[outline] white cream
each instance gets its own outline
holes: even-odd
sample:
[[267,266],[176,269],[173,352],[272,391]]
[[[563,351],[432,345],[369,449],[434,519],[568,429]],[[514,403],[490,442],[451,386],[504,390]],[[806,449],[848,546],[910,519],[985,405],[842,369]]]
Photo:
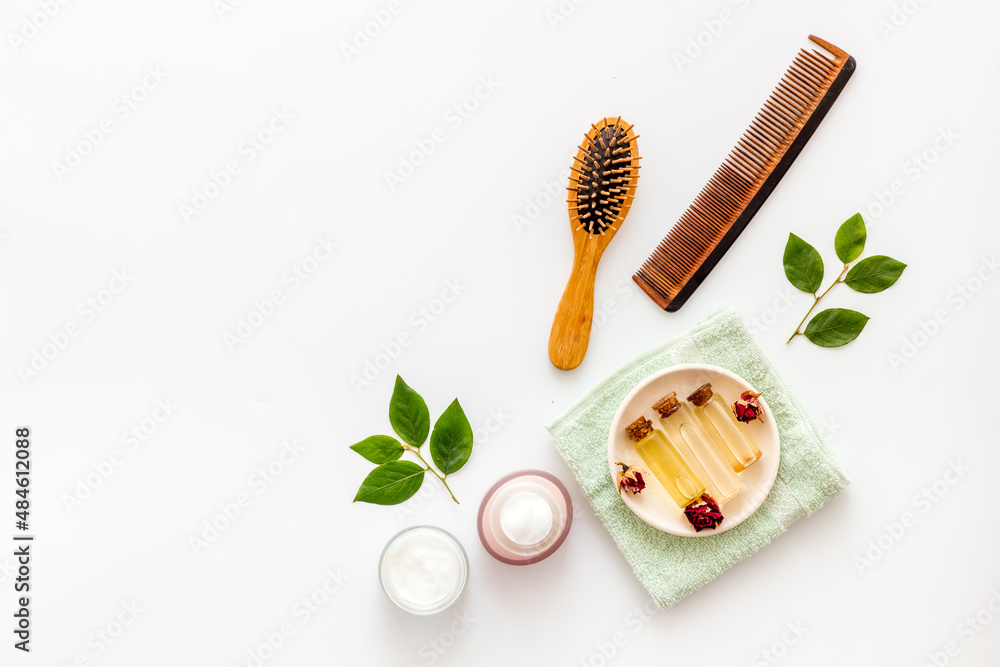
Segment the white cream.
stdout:
[[478,533],[483,546],[490,555],[499,561],[511,565],[529,565],[545,559],[563,544],[572,523],[572,503],[568,493],[560,481],[549,473],[538,470],[524,470],[506,475],[493,484],[481,502],[478,521]]
[[546,499],[536,493],[528,491],[522,491],[513,494],[503,504],[500,514],[500,526],[502,531],[510,540],[519,545],[527,547],[540,543],[551,532],[554,521],[552,509]]
[[387,554],[384,573],[390,593],[408,606],[429,607],[441,602],[454,595],[457,588],[464,585],[465,564],[452,540],[436,531],[418,528],[406,535],[395,544],[391,553]]

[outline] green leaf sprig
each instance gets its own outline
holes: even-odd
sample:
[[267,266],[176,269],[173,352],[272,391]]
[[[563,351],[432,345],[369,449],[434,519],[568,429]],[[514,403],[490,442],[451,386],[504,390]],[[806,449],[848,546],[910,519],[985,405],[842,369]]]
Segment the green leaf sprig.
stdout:
[[[472,427],[456,398],[439,417],[430,431],[430,414],[424,399],[397,375],[389,407],[389,420],[393,430],[402,442],[389,435],[373,435],[351,446],[354,451],[378,466],[363,481],[354,500],[383,505],[394,505],[409,499],[420,489],[426,473],[430,472],[440,480],[454,501],[458,503],[445,478],[463,468],[471,455],[473,444]],[[420,449],[427,439],[430,432],[430,453],[437,470],[428,463],[420,453]],[[410,460],[400,460],[405,451],[414,454],[422,465]]]
[[786,344],[790,343],[797,335],[803,335],[815,344],[824,347],[838,347],[848,344],[857,338],[869,320],[866,315],[850,309],[834,308],[821,311],[808,324],[803,332],[802,327],[821,299],[840,282],[860,293],[878,293],[893,285],[907,266],[892,258],[882,255],[865,258],[852,267],[850,266],[863,252],[867,236],[866,227],[861,214],[857,213],[842,224],[835,235],[835,250],[844,267],[840,274],[826,290],[818,294],[824,275],[823,259],[815,248],[795,234],[790,234],[783,256],[784,271],[789,281],[798,289],[814,295],[814,302]]

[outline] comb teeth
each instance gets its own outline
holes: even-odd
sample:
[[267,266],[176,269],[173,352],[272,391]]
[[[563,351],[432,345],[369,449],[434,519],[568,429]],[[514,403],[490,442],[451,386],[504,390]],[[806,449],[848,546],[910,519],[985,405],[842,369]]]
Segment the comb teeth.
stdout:
[[571,169],[568,204],[571,221],[574,229],[585,229],[589,234],[601,235],[620,224],[629,208],[638,176],[638,157],[636,149],[636,136],[631,131],[633,127],[619,119],[607,119],[591,127],[580,146]]
[[677,310],[736,239],[784,174],[842,89],[855,67],[854,59],[841,49],[811,35],[811,40],[834,55],[832,59],[814,51],[801,50],[736,146],[682,216],[634,276],[634,280],[661,307],[671,311]]

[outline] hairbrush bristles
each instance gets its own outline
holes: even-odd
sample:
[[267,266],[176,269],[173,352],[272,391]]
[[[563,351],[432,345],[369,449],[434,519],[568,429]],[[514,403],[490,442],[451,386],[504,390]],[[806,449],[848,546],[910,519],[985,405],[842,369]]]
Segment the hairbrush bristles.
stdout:
[[637,136],[631,132],[633,126],[622,122],[620,118],[603,120],[600,125],[592,125],[580,146],[571,169],[568,204],[570,216],[575,229],[582,228],[591,234],[602,234],[618,225],[624,218],[633,197],[639,168],[636,144]]
[[632,278],[660,307],[670,311],[679,309],[738,237],[790,166],[840,93],[857,65],[848,53],[810,34],[811,40],[828,51],[833,59],[814,51],[801,50],[780,82],[729,156],[652,254]]

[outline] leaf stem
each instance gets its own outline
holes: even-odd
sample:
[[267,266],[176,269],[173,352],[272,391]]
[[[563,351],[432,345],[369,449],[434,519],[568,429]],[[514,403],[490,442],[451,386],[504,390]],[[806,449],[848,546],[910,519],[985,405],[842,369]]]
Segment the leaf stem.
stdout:
[[794,332],[786,342],[786,346],[793,340],[796,335],[802,335],[802,331],[800,330],[821,299],[837,284],[841,282],[845,274],[849,270],[849,265],[845,263],[843,270],[839,275],[823,293],[819,295],[814,294],[814,302],[796,328]]
[[430,472],[434,475],[441,481],[445,488],[449,493],[452,499],[456,504],[460,504],[446,481],[446,475],[443,476],[430,466],[430,464],[423,458],[418,449],[408,444],[403,444],[403,448],[415,454],[420,461],[424,464],[425,470]]

